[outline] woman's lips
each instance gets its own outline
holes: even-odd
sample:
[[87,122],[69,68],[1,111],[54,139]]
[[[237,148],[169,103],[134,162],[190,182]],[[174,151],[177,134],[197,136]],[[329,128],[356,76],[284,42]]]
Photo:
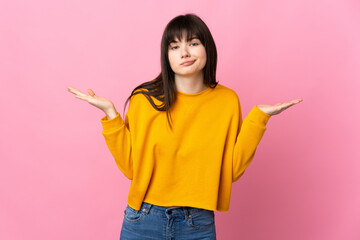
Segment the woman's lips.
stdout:
[[195,61],[196,60],[192,61],[188,61],[181,64],[182,65],[187,66],[192,65]]

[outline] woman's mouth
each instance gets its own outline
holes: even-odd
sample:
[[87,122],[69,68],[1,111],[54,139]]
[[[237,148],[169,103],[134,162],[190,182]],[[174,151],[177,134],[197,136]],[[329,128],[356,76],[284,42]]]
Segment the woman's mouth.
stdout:
[[186,66],[192,65],[195,61],[196,60],[192,61],[187,61],[180,64]]

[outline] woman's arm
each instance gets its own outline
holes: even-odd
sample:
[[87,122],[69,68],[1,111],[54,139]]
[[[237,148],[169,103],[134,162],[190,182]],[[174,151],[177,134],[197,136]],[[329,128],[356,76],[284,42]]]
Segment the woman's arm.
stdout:
[[254,157],[257,147],[261,140],[266,130],[266,125],[270,117],[280,113],[286,109],[302,101],[302,99],[298,99],[283,103],[278,103],[274,105],[269,105],[265,104],[254,106],[242,123],[241,110],[240,104],[238,101],[238,108],[240,113],[239,120],[240,124],[239,125],[240,131],[237,136],[233,154],[233,182],[237,181],[240,177],[244,174],[245,170],[251,162]]
[[125,121],[121,118],[120,114],[115,110],[111,110],[104,113],[107,115],[101,118],[101,123],[103,127],[102,133],[105,139],[107,145],[118,167],[122,172],[128,179],[132,180],[133,176],[133,163],[131,151],[131,134],[129,128],[128,113],[125,117]]
[[243,123],[241,119],[241,109],[240,112],[240,131],[237,136],[234,148],[233,155],[233,182],[237,181],[244,173],[246,169],[253,159],[258,145],[260,142],[266,130],[266,125],[270,117],[270,115],[263,112],[256,105],[253,108],[243,121]]

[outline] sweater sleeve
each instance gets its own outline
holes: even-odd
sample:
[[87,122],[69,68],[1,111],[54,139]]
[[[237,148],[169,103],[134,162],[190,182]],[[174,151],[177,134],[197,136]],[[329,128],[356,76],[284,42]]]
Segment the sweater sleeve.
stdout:
[[133,163],[132,154],[131,135],[129,125],[129,118],[130,104],[129,109],[125,117],[125,122],[121,117],[119,113],[113,118],[108,121],[106,116],[100,119],[103,129],[102,133],[105,139],[107,145],[118,167],[121,171],[128,179],[132,180],[133,176]]
[[233,153],[233,170],[232,181],[235,182],[244,174],[245,170],[251,162],[254,157],[257,147],[264,134],[266,129],[266,125],[271,115],[267,114],[261,110],[255,105],[243,121],[242,122],[242,118],[240,102],[238,100],[239,122],[238,135],[237,135]]

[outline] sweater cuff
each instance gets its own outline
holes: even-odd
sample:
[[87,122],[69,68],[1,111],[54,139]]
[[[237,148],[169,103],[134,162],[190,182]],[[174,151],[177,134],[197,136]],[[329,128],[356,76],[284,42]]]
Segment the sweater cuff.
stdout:
[[118,112],[117,115],[113,118],[109,120],[108,121],[107,116],[104,116],[104,117],[100,119],[104,131],[109,131],[120,127],[125,123]]
[[248,119],[255,123],[259,125],[266,125],[268,121],[271,116],[272,115],[270,115],[266,113],[261,110],[255,105],[252,109],[247,116]]

